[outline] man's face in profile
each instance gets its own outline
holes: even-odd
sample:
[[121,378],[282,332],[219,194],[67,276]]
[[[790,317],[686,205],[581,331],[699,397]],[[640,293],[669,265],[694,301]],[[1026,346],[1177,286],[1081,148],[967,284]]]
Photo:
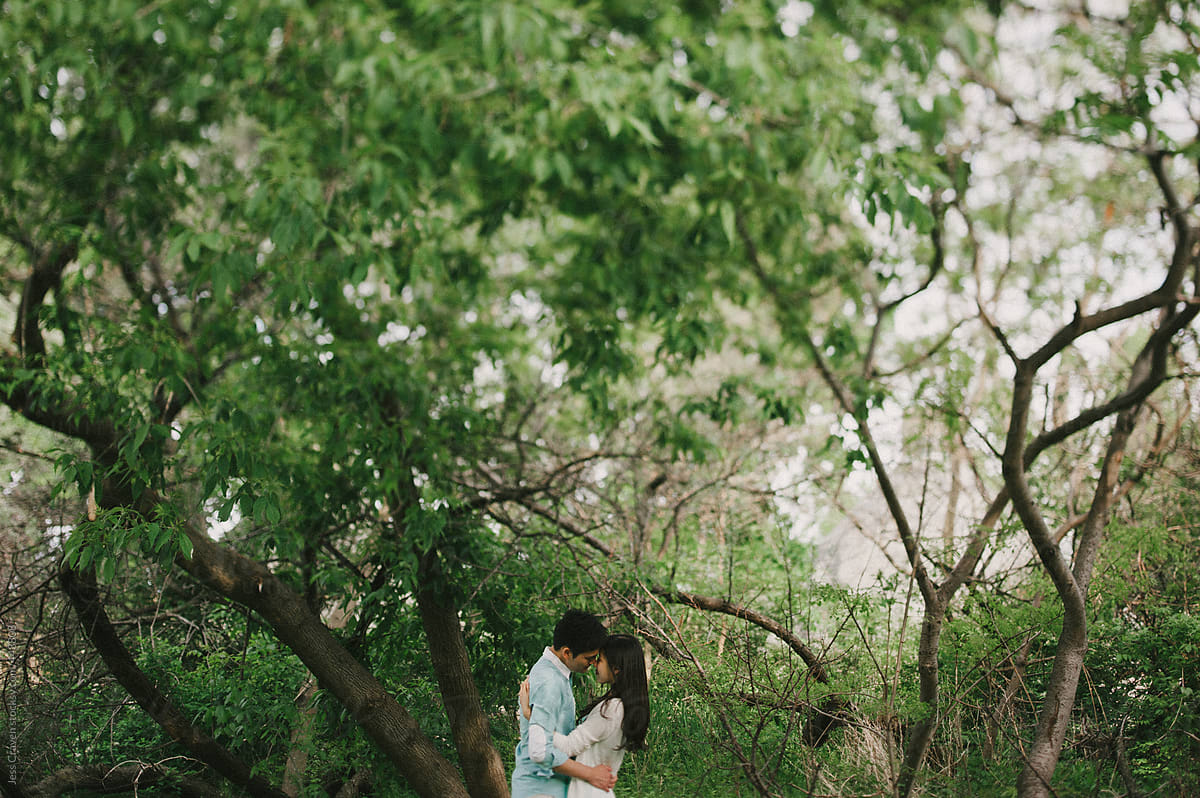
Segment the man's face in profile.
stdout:
[[598,649],[577,654],[569,649],[566,649],[569,655],[565,662],[568,669],[574,673],[584,673],[597,661],[599,654]]

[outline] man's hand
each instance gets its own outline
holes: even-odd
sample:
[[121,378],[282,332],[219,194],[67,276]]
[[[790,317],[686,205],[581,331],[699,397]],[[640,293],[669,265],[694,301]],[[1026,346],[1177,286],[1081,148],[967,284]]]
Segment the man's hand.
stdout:
[[580,779],[605,792],[610,792],[615,784],[616,778],[608,765],[588,766],[583,764],[574,759],[570,759],[561,765],[552,769],[557,773],[575,779]]
[[598,789],[608,792],[612,790],[616,782],[616,778],[608,765],[599,765],[587,768],[589,772],[585,779],[590,784]]

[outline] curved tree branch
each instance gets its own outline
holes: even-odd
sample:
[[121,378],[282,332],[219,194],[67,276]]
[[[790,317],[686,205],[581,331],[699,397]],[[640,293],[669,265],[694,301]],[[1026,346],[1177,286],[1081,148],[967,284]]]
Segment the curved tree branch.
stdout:
[[115,677],[134,699],[163,729],[174,740],[226,779],[253,795],[268,798],[286,798],[285,794],[259,776],[254,775],[249,765],[243,762],[210,736],[193,725],[141,670],[117,634],[103,606],[94,582],[91,578],[64,566],[60,571],[60,584],[80,619],[81,626]]
[[189,523],[184,530],[194,549],[191,558],[177,557],[176,563],[204,585],[259,614],[271,626],[278,638],[302,660],[323,687],[333,694],[419,795],[452,798],[467,798],[468,794],[454,767],[440,753],[412,717],[370,671],[355,659],[311,610],[303,598],[259,562],[213,541],[204,531]]
[[44,778],[29,791],[29,798],[53,798],[85,792],[116,793],[135,792],[140,788],[159,786],[165,781],[172,782],[171,787],[183,798],[221,798],[221,791],[197,778],[182,774],[173,774],[159,763],[127,762],[112,767],[105,765],[78,765],[61,769]]
[[32,266],[23,288],[13,338],[26,365],[31,366],[39,365],[45,355],[45,346],[39,325],[39,316],[47,295],[59,286],[65,268],[77,255],[77,244],[67,245],[48,252],[40,252],[32,242],[26,242],[26,249]]
[[[723,613],[751,623],[777,636],[802,658],[813,677],[819,682],[828,683],[829,679],[828,673],[820,657],[781,623],[760,612],[729,601],[654,585],[647,588],[650,593],[671,602],[707,611]],[[609,560],[618,558],[617,554],[608,546],[560,515],[540,507],[526,498],[516,502],[531,512],[550,521],[567,535],[567,541],[580,540]]]
[[751,623],[773,634],[791,648],[805,663],[814,679],[824,684],[829,684],[829,676],[819,656],[782,624],[766,615],[724,599],[706,596],[680,590],[673,590],[650,585],[649,591],[669,602],[686,606],[701,610],[729,615]]

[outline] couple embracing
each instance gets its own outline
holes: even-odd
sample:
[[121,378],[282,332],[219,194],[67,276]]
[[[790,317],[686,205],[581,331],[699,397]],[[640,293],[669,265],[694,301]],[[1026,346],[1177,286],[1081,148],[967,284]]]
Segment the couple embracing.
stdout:
[[[643,749],[649,720],[648,690],[643,650],[637,639],[629,635],[610,635],[595,615],[578,610],[568,610],[556,625],[552,641],[520,687],[520,735],[512,781],[512,798],[597,798],[611,795],[625,751]],[[583,710],[584,719],[576,725],[575,701],[570,682],[571,673],[584,673],[594,665],[599,683],[609,688]]]

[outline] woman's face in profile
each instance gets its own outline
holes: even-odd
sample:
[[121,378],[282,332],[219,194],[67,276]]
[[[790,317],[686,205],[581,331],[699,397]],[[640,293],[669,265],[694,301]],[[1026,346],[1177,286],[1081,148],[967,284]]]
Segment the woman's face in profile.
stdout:
[[614,682],[615,675],[609,665],[605,655],[601,653],[596,663],[597,677],[598,682],[602,684],[610,684]]

